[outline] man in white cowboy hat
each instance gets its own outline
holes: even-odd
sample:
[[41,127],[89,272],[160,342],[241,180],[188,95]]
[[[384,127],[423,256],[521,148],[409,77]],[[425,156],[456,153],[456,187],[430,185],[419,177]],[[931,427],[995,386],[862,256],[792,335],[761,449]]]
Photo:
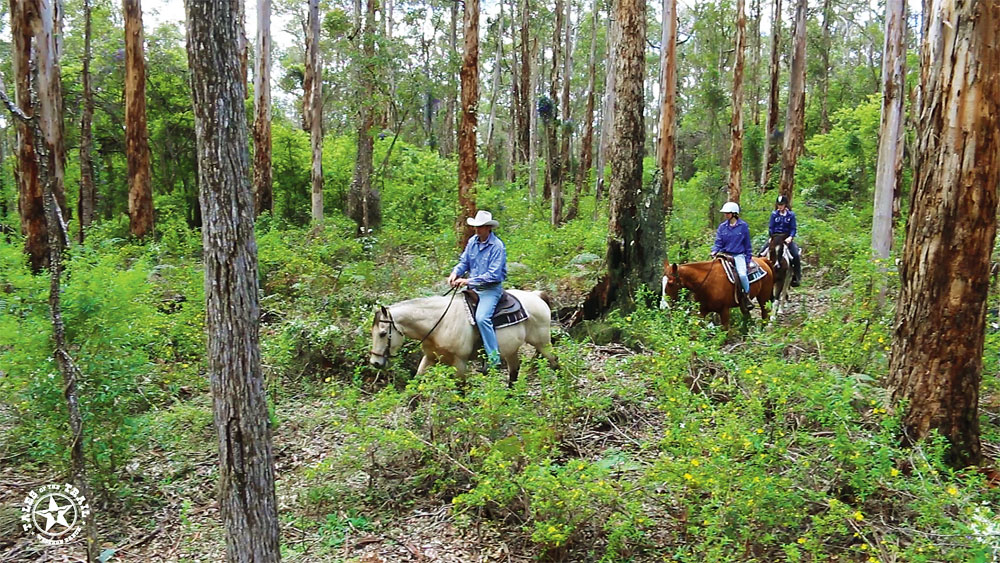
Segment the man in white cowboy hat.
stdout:
[[[499,366],[500,360],[499,349],[492,319],[495,308],[503,293],[502,283],[507,277],[505,245],[492,231],[498,224],[489,211],[479,210],[474,218],[470,217],[466,219],[468,225],[475,227],[477,233],[470,238],[457,264],[453,269],[447,280],[452,287],[468,286],[479,295],[479,303],[477,308],[475,321],[482,338],[488,362],[494,367]],[[469,277],[459,277],[467,274]]]

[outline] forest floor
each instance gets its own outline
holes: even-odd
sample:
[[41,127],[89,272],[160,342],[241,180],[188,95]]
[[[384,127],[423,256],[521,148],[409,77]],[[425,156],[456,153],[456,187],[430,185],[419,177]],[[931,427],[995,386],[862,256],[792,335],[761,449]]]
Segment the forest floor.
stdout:
[[[450,503],[435,499],[404,509],[379,510],[380,518],[355,520],[344,514],[329,526],[307,531],[296,526],[300,516],[314,516],[302,499],[309,484],[308,471],[342,448],[344,435],[323,421],[331,416],[328,402],[320,397],[304,395],[283,400],[276,410],[280,422],[274,434],[278,505],[282,520],[281,534],[284,560],[305,562],[342,561],[363,563],[422,562],[511,562],[536,560],[537,556],[524,532],[485,518],[472,527],[457,523]],[[225,561],[225,539],[215,495],[217,457],[213,433],[192,429],[198,440],[183,452],[147,450],[142,461],[130,469],[134,490],[143,490],[143,483],[155,483],[160,498],[133,501],[133,505],[117,515],[102,514],[100,501],[94,503],[103,541],[100,551],[112,556],[109,561],[162,562],[176,561],[207,562]],[[58,478],[43,469],[4,466],[0,472],[0,562],[28,561],[45,562],[81,561],[82,543],[45,548],[20,529],[18,506],[25,491]],[[654,408],[632,407],[618,414],[610,424],[583,420],[574,423],[574,435],[564,438],[580,458],[599,458],[602,451],[613,448],[642,455],[635,446],[670,423]],[[823,292],[804,287],[794,291],[784,316],[767,330],[793,330],[807,315],[830,307]],[[586,364],[593,378],[605,377],[605,364],[612,358],[641,352],[614,343],[606,345],[585,344]],[[725,345],[735,350],[747,345],[735,327]],[[586,561],[587,553],[565,553],[566,561]],[[354,486],[365,487],[365,476],[360,473]],[[587,388],[590,378],[581,378],[577,384]]]

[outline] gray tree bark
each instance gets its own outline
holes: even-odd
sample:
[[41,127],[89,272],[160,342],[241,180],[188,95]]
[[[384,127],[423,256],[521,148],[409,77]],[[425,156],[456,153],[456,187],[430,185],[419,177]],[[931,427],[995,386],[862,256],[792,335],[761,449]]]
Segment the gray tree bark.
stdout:
[[245,88],[240,80],[238,0],[187,0],[188,55],[194,108],[203,229],[208,369],[212,388],[214,418],[219,448],[219,506],[226,533],[228,562],[278,562],[280,555],[274,465],[265,391],[259,351],[259,298],[257,254],[254,232],[255,205],[248,175],[247,122],[244,106]]

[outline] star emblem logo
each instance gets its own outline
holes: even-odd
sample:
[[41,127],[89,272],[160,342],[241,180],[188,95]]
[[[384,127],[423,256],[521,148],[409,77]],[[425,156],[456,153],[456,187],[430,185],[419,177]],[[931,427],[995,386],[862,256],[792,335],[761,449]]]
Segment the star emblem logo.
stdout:
[[[39,498],[34,512],[36,526],[44,533],[51,536],[57,536],[61,535],[71,528],[76,521],[76,506],[70,498],[60,493],[50,493]],[[47,508],[40,509],[46,502],[47,497]],[[68,522],[67,517],[68,515],[72,520]],[[39,520],[44,518],[44,523]]]

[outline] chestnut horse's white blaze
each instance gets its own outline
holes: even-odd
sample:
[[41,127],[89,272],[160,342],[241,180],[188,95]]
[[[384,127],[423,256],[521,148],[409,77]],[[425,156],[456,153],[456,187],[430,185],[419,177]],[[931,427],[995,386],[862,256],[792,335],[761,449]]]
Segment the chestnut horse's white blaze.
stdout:
[[[377,309],[372,328],[372,345],[369,362],[376,367],[384,367],[388,362],[388,358],[396,352],[405,338],[423,340],[421,347],[424,354],[417,371],[418,375],[424,373],[429,367],[438,363],[454,366],[460,376],[466,373],[469,363],[481,347],[478,329],[469,323],[462,297],[433,296],[405,301]],[[522,303],[529,317],[525,322],[496,330],[501,357],[507,364],[511,383],[516,380],[520,365],[518,350],[525,342],[531,345],[555,367],[556,361],[550,338],[551,310],[539,292],[507,290]]]

